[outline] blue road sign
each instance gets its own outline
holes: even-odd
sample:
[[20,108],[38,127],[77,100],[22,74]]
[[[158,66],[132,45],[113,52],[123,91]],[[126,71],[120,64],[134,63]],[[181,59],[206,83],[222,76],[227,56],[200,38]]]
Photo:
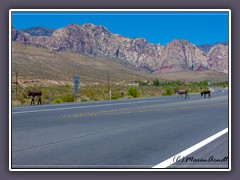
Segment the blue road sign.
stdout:
[[74,76],[73,79],[74,83],[76,81],[80,82],[80,76]]
[[74,87],[74,93],[77,94],[78,94],[78,85],[80,82],[80,76],[75,76],[73,77]]
[[78,94],[78,83],[75,83],[74,86],[74,93],[77,94]]

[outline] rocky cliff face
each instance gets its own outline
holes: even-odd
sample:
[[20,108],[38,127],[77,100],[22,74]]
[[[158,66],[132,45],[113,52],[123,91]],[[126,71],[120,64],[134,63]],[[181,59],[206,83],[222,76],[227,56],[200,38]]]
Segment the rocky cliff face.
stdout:
[[27,44],[29,40],[24,34],[24,32],[16,30],[16,29],[12,27],[11,34],[12,32],[12,38],[11,36],[12,41],[17,41],[22,43]]
[[208,68],[211,69],[215,70],[219,72],[224,72],[222,73],[228,74],[228,46],[225,46],[221,44],[219,44],[214,46],[210,49],[210,50],[207,55],[207,60]]
[[164,47],[162,48],[162,52],[161,61],[158,61],[158,65],[156,71],[172,71],[193,70],[199,70],[206,69],[207,67],[206,57],[205,54],[194,45],[185,40],[173,40],[173,41],[169,43]]
[[194,70],[213,69],[221,72],[228,73],[228,46],[218,45],[213,46],[209,52],[207,53],[189,42],[185,40],[174,40],[163,47],[159,44],[154,44],[148,43],[144,38],[138,38],[132,39],[119,35],[110,33],[105,27],[88,24],[83,25],[71,24],[71,25],[64,27],[53,32],[52,36],[35,36],[16,30],[12,27],[12,40],[21,42],[22,43],[45,47],[52,51],[56,51],[60,52],[67,51],[72,51],[86,54],[92,56],[103,56],[112,58],[122,62],[128,63],[137,67],[143,68],[152,72],[156,73],[160,72],[179,71]]

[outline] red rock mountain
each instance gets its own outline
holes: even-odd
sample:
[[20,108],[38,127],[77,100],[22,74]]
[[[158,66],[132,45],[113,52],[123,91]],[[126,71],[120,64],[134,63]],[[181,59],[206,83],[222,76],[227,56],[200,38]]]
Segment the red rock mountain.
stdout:
[[221,44],[217,44],[212,47],[208,53],[200,49],[195,45],[185,40],[174,40],[165,46],[161,46],[160,44],[156,44],[148,43],[144,38],[137,38],[133,39],[116,34],[112,34],[104,27],[91,24],[78,25],[76,24],[71,24],[71,25],[55,30],[51,36],[33,36],[25,32],[16,30],[17,29],[12,28],[12,40],[27,44],[49,48],[50,51],[55,51],[59,52],[68,51],[83,53],[92,56],[102,56],[115,59],[119,61],[133,65],[150,71],[154,73],[177,71],[186,71],[190,70],[194,71],[198,70],[211,69],[228,74],[228,47]]

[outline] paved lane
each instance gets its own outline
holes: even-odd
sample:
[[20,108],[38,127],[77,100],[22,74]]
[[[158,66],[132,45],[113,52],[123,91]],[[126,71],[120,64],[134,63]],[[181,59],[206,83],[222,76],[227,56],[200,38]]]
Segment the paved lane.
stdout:
[[195,95],[190,95],[190,99],[177,99],[176,96],[116,101],[77,103],[54,105],[32,106],[20,107],[12,109],[12,162],[13,168],[150,168],[170,157],[222,130],[228,127],[228,94],[227,90],[219,90],[212,94],[212,99],[207,99],[201,98],[199,94]]
[[223,168],[227,169],[229,165],[228,146],[228,133],[227,133],[212,142],[203,147],[191,154],[185,157],[175,157],[180,159],[179,161],[175,163],[168,167],[169,168],[215,168],[215,169],[219,168]]

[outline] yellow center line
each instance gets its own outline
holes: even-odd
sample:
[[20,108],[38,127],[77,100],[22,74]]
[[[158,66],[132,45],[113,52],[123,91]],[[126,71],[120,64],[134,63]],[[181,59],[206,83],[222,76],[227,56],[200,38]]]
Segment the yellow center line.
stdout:
[[[191,109],[202,108],[212,106],[217,106],[221,105],[228,104],[227,102],[223,102],[221,103],[207,104],[191,106],[172,107],[166,108],[159,108],[147,109],[143,109],[144,107],[126,108],[123,111],[122,109],[116,110],[102,111],[87,113],[76,114],[68,115],[64,115],[58,118],[61,118],[59,119],[72,118],[91,117],[95,116],[94,117],[102,115],[113,115],[122,114],[139,113],[151,112],[162,111],[172,110],[181,109]],[[152,107],[150,106],[145,106],[145,108],[148,107]]]

